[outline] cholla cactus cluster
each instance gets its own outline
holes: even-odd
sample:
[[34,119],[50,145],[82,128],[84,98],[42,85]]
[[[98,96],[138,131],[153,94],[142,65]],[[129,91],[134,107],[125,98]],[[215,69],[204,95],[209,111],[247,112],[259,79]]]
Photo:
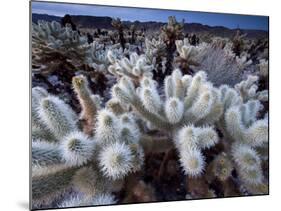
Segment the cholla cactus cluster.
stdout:
[[[236,36],[234,41],[228,38],[211,37],[208,43],[198,39],[195,44],[184,38],[184,24],[176,21],[174,17],[170,17],[168,23],[162,27],[156,36],[148,36],[135,25],[128,27],[119,19],[112,20],[113,30],[96,31],[91,44],[84,33],[90,30],[73,31],[69,25],[62,27],[57,21],[52,23],[41,21],[33,25],[32,42],[34,80],[42,82],[42,78],[52,76],[62,67],[71,71],[65,84],[70,84],[71,88],[64,96],[59,90],[37,84],[32,89],[32,199],[34,208],[67,207],[169,200],[159,194],[162,184],[168,180],[179,180],[175,184],[182,188],[180,197],[171,199],[188,199],[263,194],[268,194],[268,86],[264,86],[264,81],[268,76],[268,58],[264,57],[260,46],[267,46],[261,43],[251,46],[259,46],[259,54],[253,56],[245,36]],[[98,93],[99,80],[92,77],[93,72],[99,72],[106,81],[106,89],[102,94]],[[249,74],[248,67],[256,70]],[[234,48],[241,53],[234,52]]]
[[[87,197],[92,197],[86,201],[89,205],[93,205],[99,201],[103,204],[103,200],[108,199],[109,203],[115,202],[110,194],[112,186],[118,187],[112,183],[120,183],[123,178],[129,173],[139,170],[143,161],[143,151],[139,143],[140,135],[136,136],[139,132],[133,116],[127,112],[118,116],[109,110],[100,108],[98,97],[90,93],[85,77],[81,76],[77,76],[73,78],[73,87],[82,106],[80,117],[62,100],[48,93],[44,89],[37,87],[32,88],[33,119],[32,124],[33,129],[32,138],[32,196],[34,204],[43,204],[48,202],[71,186],[76,189]],[[86,120],[81,129],[79,126],[79,120]],[[105,199],[100,199],[102,193]],[[79,203],[83,204],[85,202],[81,201]]]
[[[262,158],[257,151],[257,148],[267,148],[268,140],[268,116],[266,115],[261,119],[257,119],[257,114],[263,107],[260,101],[251,99],[243,103],[243,99],[241,95],[233,95],[232,99],[223,97],[232,105],[225,111],[224,119],[220,120],[219,124],[221,127],[221,131],[225,134],[226,140],[231,143],[227,147],[234,161],[234,165],[244,185],[251,191],[260,193],[265,192],[268,184],[267,184],[263,177],[261,162]],[[221,90],[227,94],[232,92],[228,87],[222,86]],[[249,80],[245,81],[245,83]]]
[[[59,65],[58,62],[54,64],[56,60],[60,59],[64,59],[68,62],[69,68],[77,68],[86,62],[88,56],[92,50],[90,45],[88,45],[86,36],[80,36],[77,31],[73,31],[70,25],[63,27],[57,22],[51,22],[39,21],[38,24],[33,24],[33,30],[32,34],[33,40],[33,46],[32,50],[36,52],[35,57],[33,57],[33,66],[34,70],[50,72],[48,71],[54,71],[54,65]],[[42,65],[42,61],[43,62],[50,58],[54,59],[53,60],[53,64]],[[55,58],[59,56],[59,55],[63,58]],[[66,60],[70,60],[71,58],[71,62]]]

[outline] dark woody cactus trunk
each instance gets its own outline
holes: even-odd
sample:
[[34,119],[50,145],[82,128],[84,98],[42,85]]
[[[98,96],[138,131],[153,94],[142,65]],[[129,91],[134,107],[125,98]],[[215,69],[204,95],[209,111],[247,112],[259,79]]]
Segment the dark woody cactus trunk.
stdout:
[[176,48],[175,41],[183,38],[183,33],[184,19],[181,24],[177,22],[174,16],[170,16],[168,22],[168,24],[162,27],[162,35],[166,44],[166,50],[167,54],[166,56],[167,58],[165,75],[169,75],[173,71],[174,53],[176,50]]
[[120,19],[121,18],[116,18],[118,19],[113,19],[111,24],[112,24],[113,27],[118,30],[119,42],[124,52],[125,47],[125,43],[126,43],[124,36],[124,27]]

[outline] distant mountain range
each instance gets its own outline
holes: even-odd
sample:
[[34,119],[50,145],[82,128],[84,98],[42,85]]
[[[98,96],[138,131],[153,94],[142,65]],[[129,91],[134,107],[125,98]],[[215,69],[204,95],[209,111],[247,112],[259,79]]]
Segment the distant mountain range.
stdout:
[[[198,33],[207,32],[212,34],[216,36],[227,37],[233,37],[238,29],[231,29],[221,26],[211,26],[205,25],[198,23],[184,23],[184,33]],[[112,18],[110,17],[85,16],[83,15],[71,15],[73,21],[78,27],[89,28],[113,29],[111,24]],[[167,23],[153,21],[147,22],[143,22],[137,21],[133,22],[129,21],[124,21],[123,23],[128,26],[135,24],[137,28],[141,29],[143,28],[147,30],[157,30]],[[244,29],[239,31],[243,32],[241,33],[246,33],[248,38],[263,38],[268,37],[268,31],[260,30]],[[38,20],[55,21],[60,22],[62,17],[50,15],[44,14],[40,14],[32,13],[32,22],[37,23]]]

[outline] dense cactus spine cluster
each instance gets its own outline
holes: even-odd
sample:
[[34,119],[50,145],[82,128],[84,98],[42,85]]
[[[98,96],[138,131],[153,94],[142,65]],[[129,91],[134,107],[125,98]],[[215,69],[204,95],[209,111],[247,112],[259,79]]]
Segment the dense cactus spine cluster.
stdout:
[[[32,159],[33,171],[32,196],[35,204],[43,205],[57,197],[66,190],[71,187],[77,189],[88,197],[92,197],[91,201],[87,201],[87,205],[95,205],[96,203],[107,204],[115,201],[112,196],[104,193],[110,191],[113,187],[106,185],[104,181],[110,178],[113,182],[124,178],[129,172],[133,172],[139,169],[143,159],[143,153],[136,137],[132,135],[138,130],[134,125],[134,120],[128,116],[122,115],[120,118],[105,108],[97,113],[97,105],[93,102],[92,93],[88,88],[86,79],[80,75],[73,78],[73,86],[79,100],[82,105],[82,116],[92,119],[96,126],[92,125],[91,131],[95,134],[90,134],[80,131],[78,123],[78,117],[75,113],[63,100],[51,95],[44,90],[36,87],[32,90],[37,97],[33,98],[34,111],[38,120],[56,139],[53,143],[43,139],[34,139],[38,136],[34,136],[32,147]],[[127,127],[120,127],[120,122],[131,122]],[[38,99],[39,93],[42,93],[42,98]],[[80,204],[86,204],[81,198]],[[50,200],[44,200],[49,195]],[[75,201],[80,200],[75,197]],[[89,128],[88,122],[85,123]]]
[[[163,25],[157,36],[149,37],[135,25],[128,26],[119,19],[112,21],[113,30],[96,30],[91,43],[83,32],[79,33],[68,24],[63,27],[58,23],[41,21],[33,25],[33,70],[36,75],[52,77],[53,71],[64,70],[71,72],[66,82],[70,88],[67,93],[58,93],[57,89],[34,86],[32,92],[32,196],[34,208],[86,206],[122,203],[157,201],[159,196],[153,186],[160,187],[167,174],[167,180],[180,180],[181,194],[187,199],[260,194],[268,193],[268,108],[268,90],[263,88],[269,86],[263,82],[268,78],[268,60],[260,53],[251,60],[247,43],[242,42],[245,37],[238,34],[233,41],[226,38],[211,38],[209,44],[192,35],[184,39],[184,23],[178,23],[174,17],[170,17],[167,24]],[[63,66],[53,66],[44,61],[62,55]],[[108,87],[99,93],[99,82],[104,79]],[[250,66],[259,70],[253,74],[243,71]],[[152,163],[160,163],[156,170],[148,165]],[[103,77],[94,77],[97,71]],[[145,171],[152,171],[150,175]]]
[[205,165],[204,158],[200,149],[209,148],[214,145],[218,142],[218,138],[216,132],[210,128],[196,128],[192,126],[188,126],[182,128],[178,133],[176,141],[176,145],[180,155],[180,161],[183,168],[186,174],[190,176],[200,176],[203,172]]

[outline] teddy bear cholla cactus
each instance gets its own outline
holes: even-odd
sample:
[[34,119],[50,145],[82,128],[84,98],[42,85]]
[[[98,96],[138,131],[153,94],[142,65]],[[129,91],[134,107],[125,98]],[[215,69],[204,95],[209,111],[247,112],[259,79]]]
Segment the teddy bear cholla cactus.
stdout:
[[[171,75],[166,77],[164,87],[164,93],[160,94],[157,88],[157,82],[148,77],[141,78],[137,89],[130,78],[123,76],[112,89],[113,98],[107,102],[105,110],[100,110],[97,98],[90,93],[87,82],[83,76],[73,77],[73,86],[82,107],[80,120],[84,120],[84,124],[80,125],[76,114],[62,100],[50,95],[42,88],[33,88],[33,127],[36,128],[34,136],[33,152],[33,185],[34,199],[43,204],[42,199],[49,201],[54,197],[66,190],[72,182],[74,187],[87,196],[92,203],[82,201],[77,204],[92,204],[96,197],[104,193],[108,194],[120,186],[119,181],[126,175],[139,169],[144,158],[143,146],[145,151],[154,152],[165,151],[172,146],[176,148],[179,154],[179,161],[185,174],[191,178],[204,178],[208,171],[210,165],[205,160],[203,152],[218,143],[218,137],[212,125],[219,123],[219,128],[224,134],[224,140],[227,156],[222,155],[212,162],[211,173],[225,182],[231,175],[232,169],[236,169],[243,184],[251,193],[264,193],[267,186],[262,175],[260,157],[256,152],[255,148],[262,147],[268,138],[266,131],[268,127],[267,119],[261,120],[256,120],[256,114],[260,107],[259,101],[249,101],[244,104],[239,92],[225,85],[217,89],[208,81],[204,72],[199,72],[193,76],[183,75],[176,69]],[[169,138],[150,139],[145,135],[141,134],[134,120],[135,114],[148,125],[146,130],[156,129]],[[60,124],[55,122],[48,126],[51,120],[57,120],[53,116],[58,116],[62,119]],[[109,186],[104,183],[105,178],[111,178]],[[53,138],[45,140],[46,134],[50,134]],[[86,128],[92,128],[94,131],[87,132]],[[92,119],[97,114],[97,123]],[[86,133],[80,132],[81,127]],[[46,111],[51,113],[44,115]],[[74,201],[70,198],[70,204]],[[242,127],[238,123],[243,123]]]
[[130,53],[128,57],[123,57],[119,59],[116,57],[121,54],[118,52],[114,52],[113,50],[109,50],[107,54],[108,59],[111,64],[108,69],[109,72],[118,77],[120,77],[124,75],[129,77],[137,83],[143,76],[152,77],[154,72],[154,77],[160,77],[164,78],[165,74],[166,54],[166,47],[164,43],[161,39],[158,40],[154,39],[151,41],[146,38],[145,45],[146,45],[145,50],[145,54],[138,55],[138,54],[134,52]]
[[85,36],[79,36],[78,32],[77,31],[73,31],[70,25],[68,25],[65,27],[61,27],[60,23],[53,21],[54,22],[38,21],[38,24],[33,24],[33,37],[37,40],[46,41],[48,45],[49,46],[56,49],[61,48],[65,48],[67,49],[81,46],[87,42],[87,40]]
[[161,57],[165,56],[165,51],[166,47],[165,44],[161,38],[158,39],[158,40],[154,38],[151,40],[147,38],[145,40],[145,54],[149,60],[151,64],[155,64],[156,61],[153,60],[157,60],[157,57]]
[[107,55],[108,59],[112,65],[109,66],[108,71],[114,75],[120,77],[124,75],[129,77],[137,81],[144,76],[152,77],[152,71],[153,67],[150,63],[149,65],[147,59],[144,54],[140,56],[136,53],[131,53],[129,59],[125,57],[121,59],[117,59],[115,55],[114,55],[112,51],[108,51]]
[[200,64],[195,61],[196,56],[200,53],[200,50],[202,50],[202,47],[190,45],[188,38],[183,39],[185,40],[178,40],[175,42],[177,50],[178,54],[179,52],[179,57],[177,57],[175,62],[178,63],[181,70],[187,73],[191,73],[194,71],[192,71],[190,66],[197,66]]
[[166,61],[167,60],[165,56],[166,56],[166,46],[163,40],[160,37],[158,40],[154,38],[151,40],[147,38],[145,40],[145,55],[149,64],[152,64],[154,67],[155,72],[156,76],[153,77],[157,77],[157,75],[161,75],[160,76],[165,73]]
[[[87,134],[81,131],[78,117],[72,109],[60,99],[47,93],[44,89],[36,87],[32,89],[32,103],[33,123],[32,128],[37,128],[36,134],[33,134],[32,149],[32,199],[35,206],[44,206],[72,187],[79,192],[86,195],[87,201],[81,201],[81,204],[93,205],[99,202],[108,201],[110,204],[116,200],[103,200],[104,199],[112,199],[111,192],[120,186],[120,182],[127,174],[139,170],[143,161],[143,152],[139,142],[139,137],[131,134],[138,134],[138,128],[135,126],[133,117],[129,114],[125,113],[118,117],[113,113],[106,109],[99,110],[98,102],[96,97],[90,93],[86,79],[82,76],[77,76],[73,78],[73,86],[75,91],[82,106],[81,118],[86,121]],[[52,135],[53,139],[44,138],[46,133]],[[88,130],[92,127],[92,131]]]
[[204,125],[210,125],[220,118],[222,111],[222,106],[220,103],[217,89],[213,87],[211,83],[207,82],[205,72],[199,72],[193,77],[187,75],[183,76],[179,70],[174,70],[171,76],[167,76],[165,80],[165,102],[162,102],[162,98],[158,92],[157,87],[157,82],[147,77],[143,77],[140,83],[140,87],[135,89],[134,85],[128,77],[121,78],[118,84],[113,87],[112,92],[113,96],[118,99],[120,103],[127,104],[129,103],[136,113],[140,115],[147,123],[148,128],[155,128],[174,138],[174,143],[180,154],[180,162],[184,169],[185,173],[191,176],[198,176],[203,172],[204,166],[204,158],[201,152],[202,149],[209,148],[217,143],[218,139],[216,132],[210,126],[202,127]]
[[239,95],[237,91],[234,89],[224,85],[220,87],[221,93],[221,99],[224,105],[224,114],[218,122],[218,126],[224,135],[224,142],[226,150],[231,156],[234,162],[234,166],[237,171],[242,182],[248,191],[254,193],[267,193],[267,184],[264,178],[261,163],[261,156],[256,152],[260,148],[266,148],[268,140],[268,119],[266,116],[262,119],[257,119],[257,114],[262,108],[260,101],[251,99],[244,103],[243,102],[243,95]]
[[88,44],[86,36],[80,34],[76,31],[72,30],[71,26],[67,24],[64,28],[57,22],[38,21],[38,24],[32,24],[32,41],[33,59],[32,58],[33,65],[33,69],[45,73],[49,73],[64,65],[63,67],[70,70],[74,69],[79,70],[83,65],[87,65],[91,68],[93,68],[98,71],[104,71],[106,67],[105,65],[107,64],[106,51],[104,51],[103,46],[96,41],[90,44]]
[[[241,156],[246,159],[249,153],[251,156],[256,155],[256,170],[261,176],[259,156],[254,153],[252,148],[259,146],[268,141],[268,136],[267,132],[268,126],[266,119],[262,120],[257,120],[256,115],[261,106],[260,102],[251,100],[243,105],[243,98],[238,91],[224,84],[218,89],[207,81],[205,72],[199,72],[192,77],[188,75],[183,76],[179,70],[175,70],[172,75],[166,77],[164,87],[165,97],[165,101],[163,102],[164,97],[160,95],[157,89],[157,83],[150,78],[145,77],[141,80],[139,88],[135,89],[134,85],[130,79],[126,77],[121,78],[118,84],[113,87],[112,91],[114,97],[124,104],[130,104],[134,111],[146,120],[148,128],[156,129],[161,131],[174,139],[174,144],[178,151],[180,156],[180,161],[185,173],[191,177],[196,177],[201,175],[205,168],[204,156],[202,154],[202,150],[212,147],[218,142],[218,137],[215,131],[211,127],[205,125],[211,125],[223,122],[221,129],[224,133],[224,139],[230,138],[232,141],[225,143],[227,152],[232,157],[226,157],[224,163],[227,164],[223,172],[215,171],[219,177],[224,179],[230,177],[230,172],[234,168],[231,159],[237,164],[235,167],[239,173],[245,166],[238,161]],[[256,181],[249,182],[245,172],[239,175],[241,180],[248,186],[248,190],[256,193],[257,189],[264,183],[259,177]],[[228,119],[230,112],[234,110],[237,114],[241,116],[239,121]],[[246,122],[241,122],[242,126],[230,124],[239,124],[241,119]],[[244,145],[236,144],[239,140]],[[241,107],[242,111],[236,109]],[[252,170],[250,173],[256,173]],[[240,134],[240,138],[236,138]]]
[[258,91],[258,88],[257,83],[259,79],[259,77],[257,76],[249,75],[246,80],[241,81],[240,83],[235,85],[235,89],[238,91],[241,96],[243,100],[243,102],[247,102],[247,101],[252,99],[256,99],[260,101],[268,101],[268,90]]
[[[53,71],[60,66],[59,65],[63,63],[66,69],[70,69],[80,63],[80,60],[84,60],[84,53],[87,41],[85,37],[80,36],[77,32],[72,30],[70,26],[65,27],[61,27],[59,23],[54,21],[53,23],[43,21],[39,21],[38,24],[32,24],[32,40],[33,60],[32,58],[33,65],[33,69],[42,72],[48,73]],[[71,62],[68,61],[69,58],[73,58]],[[51,60],[52,62],[47,64],[46,62]],[[80,46],[80,51],[74,51],[79,48]]]
[[157,86],[157,82],[148,77],[143,77],[140,83],[140,88],[135,89],[134,85],[128,77],[121,78],[118,84],[114,86],[112,90],[113,96],[120,100],[120,102],[126,103],[130,103],[135,110],[150,123],[154,126],[161,129],[170,129],[178,128],[179,125],[188,124],[194,124],[201,125],[204,121],[204,124],[212,124],[215,120],[219,118],[222,112],[222,106],[220,103],[218,96],[218,90],[209,83],[206,79],[206,74],[203,72],[199,72],[193,77],[188,75],[182,76],[181,72],[177,68],[171,76],[167,76],[165,80],[164,91],[165,89],[165,101],[162,103],[162,96],[158,93]]

